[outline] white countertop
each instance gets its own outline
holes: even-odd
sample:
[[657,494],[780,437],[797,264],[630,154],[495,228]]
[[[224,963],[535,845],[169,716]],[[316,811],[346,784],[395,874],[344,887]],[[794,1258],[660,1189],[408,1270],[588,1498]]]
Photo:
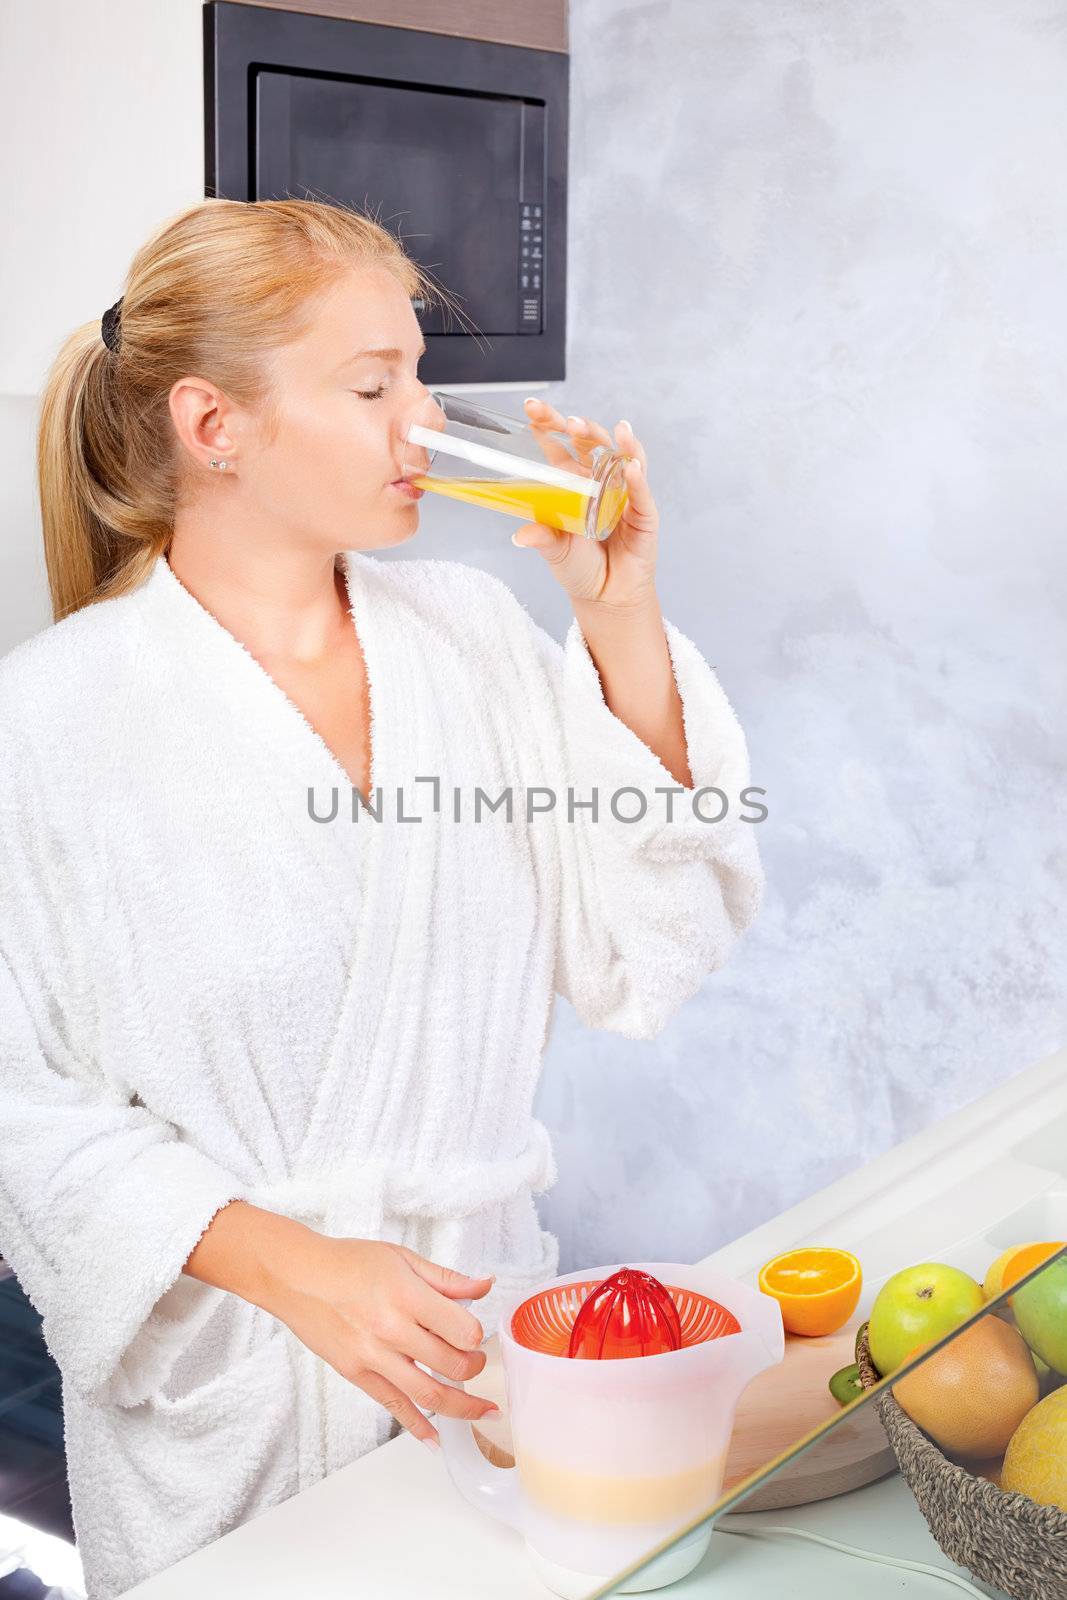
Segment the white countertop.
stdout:
[[[787,1594],[800,1600],[817,1596],[819,1600],[895,1600],[902,1595],[931,1600],[948,1600],[964,1591],[929,1574],[874,1561],[789,1535],[769,1535],[769,1528],[786,1526],[812,1532],[864,1551],[927,1565],[956,1576],[962,1571],[942,1553],[928,1529],[902,1476],[896,1474],[877,1483],[821,1502],[774,1512],[725,1516],[713,1533],[709,1550],[698,1568],[663,1592],[674,1599],[754,1600]],[[980,1592],[998,1600],[1009,1600],[1000,1590],[976,1583]],[[739,1537],[725,1530],[760,1530],[761,1538]]]
[[[923,1259],[943,1259],[981,1274],[996,1251],[1025,1237],[1067,1237],[1067,1051],[1060,1052],[706,1258],[739,1280],[754,1282],[760,1263],[791,1246],[819,1240],[852,1249],[864,1263],[864,1311],[883,1280],[899,1268]],[[128,1600],[172,1600],[233,1595],[243,1600],[350,1600],[354,1594],[376,1600],[547,1600],[549,1593],[534,1574],[520,1535],[466,1503],[451,1483],[443,1459],[404,1434],[128,1592]],[[929,1576],[880,1566],[795,1538],[751,1539],[715,1532],[704,1562],[664,1593],[685,1597],[714,1592],[716,1600],[780,1593],[786,1584],[796,1598],[951,1594],[952,1587]],[[817,1505],[731,1517],[726,1526],[804,1525],[847,1543],[957,1571],[937,1548],[903,1481],[897,1476]],[[492,1340],[487,1368],[471,1388],[495,1393],[500,1371]]]

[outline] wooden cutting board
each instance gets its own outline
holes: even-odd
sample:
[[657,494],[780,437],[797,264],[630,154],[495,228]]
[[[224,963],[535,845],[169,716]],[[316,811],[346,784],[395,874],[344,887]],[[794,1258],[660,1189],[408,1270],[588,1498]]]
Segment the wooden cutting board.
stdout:
[[[786,1336],[784,1361],[760,1374],[749,1386],[739,1401],[724,1480],[724,1492],[792,1447],[803,1436],[842,1412],[826,1386],[833,1373],[854,1361],[855,1334],[861,1319],[857,1316],[839,1333],[823,1337]],[[872,1404],[867,1404],[790,1462],[776,1470],[767,1482],[745,1496],[733,1509],[744,1512],[784,1508],[838,1495],[895,1472],[896,1462]],[[487,1346],[487,1365],[466,1387],[468,1391],[493,1400],[502,1410],[500,1419],[481,1422],[472,1430],[485,1457],[498,1466],[514,1466],[499,1346],[494,1338]]]
[[[835,1371],[854,1362],[855,1333],[862,1319],[856,1316],[838,1334],[816,1337],[786,1335],[784,1361],[759,1375],[742,1395],[738,1407],[724,1481],[724,1492],[793,1446],[802,1437],[843,1412],[826,1385]],[[863,1486],[897,1470],[897,1464],[873,1405],[869,1401],[852,1416],[839,1420],[834,1428],[745,1496],[733,1509],[743,1512],[777,1509],[827,1498]]]

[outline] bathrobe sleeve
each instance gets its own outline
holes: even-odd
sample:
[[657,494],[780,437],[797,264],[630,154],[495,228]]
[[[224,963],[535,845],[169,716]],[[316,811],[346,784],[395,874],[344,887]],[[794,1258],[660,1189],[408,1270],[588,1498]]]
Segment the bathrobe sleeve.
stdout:
[[745,736],[716,676],[694,643],[668,620],[664,626],[681,701],[693,789],[683,789],[651,750],[608,708],[595,664],[576,618],[562,647],[530,619],[541,668],[549,683],[562,766],[577,803],[598,795],[597,815],[576,805],[571,821],[566,795],[560,795],[554,813],[559,859],[560,906],[556,988],[586,1024],[638,1039],[654,1038],[711,971],[721,967],[760,907],[764,882],[757,849],[758,799],[741,800],[750,778]]
[[[217,1210],[243,1192],[238,1178],[179,1137],[175,1128],[135,1102],[124,1079],[124,1061],[99,1059],[93,960],[107,940],[100,908],[106,871],[95,832],[100,823],[93,801],[94,775],[68,771],[70,747],[51,741],[53,696],[36,706],[9,665],[0,688],[0,967],[0,1250],[42,1318],[45,1342],[68,1381],[94,1402],[136,1405],[159,1384],[189,1336],[208,1318],[224,1292],[181,1275],[183,1265]],[[103,728],[98,744],[106,753],[112,730]]]
[[[93,1401],[135,1404],[153,1390],[189,1333],[179,1318],[168,1318],[156,1304],[180,1277],[185,1261],[218,1209],[242,1193],[242,1184],[141,1106],[120,1103],[76,1071],[62,1044],[50,1045],[52,994],[44,981],[35,995],[25,994],[26,975],[0,950],[0,1248],[42,1319],[43,1338],[66,1379]],[[186,1279],[191,1294],[184,1296],[187,1310],[199,1325],[220,1292]]]

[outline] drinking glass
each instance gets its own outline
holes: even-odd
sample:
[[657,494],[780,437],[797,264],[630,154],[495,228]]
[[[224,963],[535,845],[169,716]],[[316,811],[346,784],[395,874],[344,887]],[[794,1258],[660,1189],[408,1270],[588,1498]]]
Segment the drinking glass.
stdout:
[[617,525],[629,498],[623,473],[628,457],[606,445],[575,441],[567,433],[477,406],[465,398],[438,391],[429,394],[410,423],[405,442],[401,476],[415,487],[591,539],[604,540]]

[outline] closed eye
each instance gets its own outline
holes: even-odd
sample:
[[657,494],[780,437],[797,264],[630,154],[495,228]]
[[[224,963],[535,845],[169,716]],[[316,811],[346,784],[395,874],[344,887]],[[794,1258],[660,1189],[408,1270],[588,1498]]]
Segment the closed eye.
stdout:
[[376,391],[353,391],[360,397],[369,400],[373,400],[380,399],[385,392],[384,385],[380,385]]

